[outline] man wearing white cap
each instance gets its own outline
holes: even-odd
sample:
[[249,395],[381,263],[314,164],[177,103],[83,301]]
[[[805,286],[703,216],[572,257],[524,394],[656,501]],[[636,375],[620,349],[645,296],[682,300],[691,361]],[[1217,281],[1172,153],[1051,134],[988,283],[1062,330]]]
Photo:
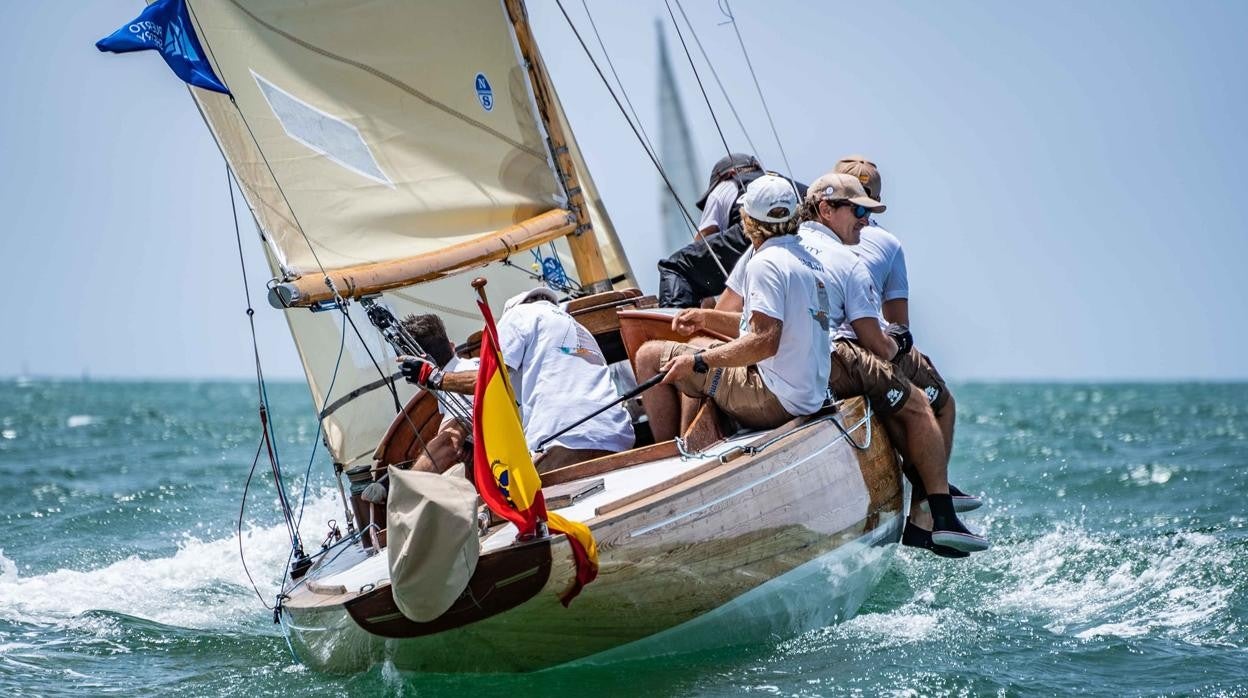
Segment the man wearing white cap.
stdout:
[[[500,350],[519,400],[524,431],[530,449],[535,449],[548,437],[618,397],[600,347],[590,332],[557,305],[557,295],[548,288],[538,287],[507,299],[497,325]],[[540,472],[632,448],[635,438],[628,412],[622,407],[606,411],[575,427],[548,443],[534,462]],[[409,380],[425,387],[472,395],[477,373],[470,371],[444,374],[422,360],[405,357],[402,370]]]
[[711,347],[668,341],[651,341],[641,346],[636,358],[639,382],[666,371],[664,381],[649,392],[643,400],[656,441],[672,439],[677,433],[680,422],[679,394],[709,397],[721,410],[748,428],[774,428],[794,417],[814,413],[822,407],[827,397],[829,363],[825,358],[830,349],[829,329],[844,320],[866,319],[878,326],[865,272],[858,266],[854,280],[842,284],[832,278],[816,258],[801,247],[793,234],[799,199],[792,183],[780,177],[768,174],[753,181],[741,198],[742,224],[754,251],[745,272],[744,312],[733,314],[687,309],[677,318],[737,336],[734,340]]

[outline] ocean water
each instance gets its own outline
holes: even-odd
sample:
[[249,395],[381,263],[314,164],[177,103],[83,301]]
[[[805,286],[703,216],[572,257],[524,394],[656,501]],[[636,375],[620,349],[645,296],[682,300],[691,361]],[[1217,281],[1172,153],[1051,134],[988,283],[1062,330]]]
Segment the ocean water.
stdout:
[[[952,473],[957,485],[986,494],[988,506],[965,517],[991,534],[995,548],[964,561],[946,561],[909,549],[896,551],[891,569],[856,617],[833,626],[747,648],[514,676],[407,676],[385,666],[351,677],[321,675],[297,665],[240,563],[235,527],[244,483],[258,444],[255,385],[240,383],[8,382],[0,387],[0,695],[433,695],[564,694],[867,696],[1066,694],[1248,696],[1248,384],[1094,385],[982,384],[956,386],[960,410]],[[324,451],[312,452],[315,429],[306,388],[294,383],[269,386],[283,467],[296,486],[312,462],[302,530],[312,547],[339,511]],[[267,470],[260,470],[251,489],[242,526],[247,565],[266,602],[271,603],[288,550]]]

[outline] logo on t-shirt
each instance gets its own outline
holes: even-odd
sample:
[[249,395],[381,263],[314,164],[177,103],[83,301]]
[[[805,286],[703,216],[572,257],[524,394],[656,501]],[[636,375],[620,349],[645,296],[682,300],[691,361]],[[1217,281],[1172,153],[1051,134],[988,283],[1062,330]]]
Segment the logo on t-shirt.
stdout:
[[938,388],[934,386],[929,386],[923,389],[929,403],[934,403],[939,396],[940,392]]

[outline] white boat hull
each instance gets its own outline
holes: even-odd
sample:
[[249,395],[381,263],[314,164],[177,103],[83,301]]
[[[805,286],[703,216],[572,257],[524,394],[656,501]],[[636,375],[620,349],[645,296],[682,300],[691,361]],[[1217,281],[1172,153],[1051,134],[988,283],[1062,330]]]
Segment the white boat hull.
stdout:
[[593,509],[620,496],[609,475],[606,490],[596,499],[563,512],[587,520],[599,542],[600,575],[567,609],[557,599],[574,575],[570,549],[560,537],[553,542],[550,577],[538,593],[514,608],[461,626],[418,637],[385,638],[365,632],[345,610],[341,597],[320,599],[305,590],[293,592],[286,607],[291,638],[301,659],[319,670],[342,672],[358,671],[387,660],[400,670],[431,672],[510,672],[535,670],[574,661],[607,662],[631,657],[750,644],[778,636],[785,637],[851,617],[878,581],[902,530],[903,488],[890,445],[878,431],[870,450],[856,451],[831,422],[824,421],[774,443],[761,453],[710,466],[695,476],[594,518],[576,510]]

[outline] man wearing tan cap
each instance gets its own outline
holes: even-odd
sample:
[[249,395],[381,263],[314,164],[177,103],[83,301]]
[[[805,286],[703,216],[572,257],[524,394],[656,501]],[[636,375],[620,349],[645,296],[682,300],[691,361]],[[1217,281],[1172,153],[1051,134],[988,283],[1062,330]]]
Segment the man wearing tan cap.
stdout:
[[[901,242],[872,218],[856,235],[839,235],[834,240],[840,241],[866,264],[881,299],[883,319],[889,324],[887,331],[899,341],[903,352],[893,360],[900,371],[925,394],[940,427],[947,458],[951,455],[956,415],[956,405],[948,386],[929,358],[913,346],[913,338],[909,331],[908,295],[908,276],[904,251]],[[875,163],[860,155],[849,155],[839,160],[833,171],[855,177],[872,198],[881,199],[882,178]],[[982,503],[978,497],[966,494],[951,485],[950,490],[957,511],[962,512],[978,508]],[[927,526],[926,514],[918,509],[924,498],[920,481],[911,477],[919,489],[915,492],[913,519],[923,526]],[[833,339],[853,341],[857,338],[852,327],[842,324]],[[918,532],[910,531],[913,539]]]

